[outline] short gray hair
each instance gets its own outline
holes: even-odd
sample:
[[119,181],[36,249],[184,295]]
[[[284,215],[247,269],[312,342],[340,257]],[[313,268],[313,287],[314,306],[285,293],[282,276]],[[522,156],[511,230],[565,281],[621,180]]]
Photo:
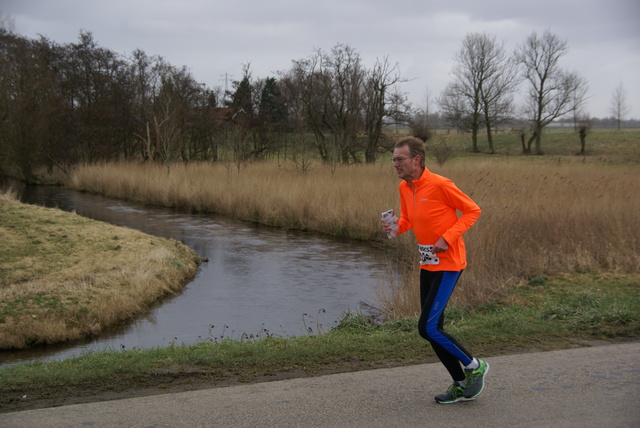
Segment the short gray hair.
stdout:
[[404,137],[398,140],[395,145],[396,149],[404,146],[408,146],[410,154],[412,158],[418,155],[421,157],[420,164],[421,162],[421,167],[425,167],[425,151],[424,142],[418,138],[409,136],[410,137]]

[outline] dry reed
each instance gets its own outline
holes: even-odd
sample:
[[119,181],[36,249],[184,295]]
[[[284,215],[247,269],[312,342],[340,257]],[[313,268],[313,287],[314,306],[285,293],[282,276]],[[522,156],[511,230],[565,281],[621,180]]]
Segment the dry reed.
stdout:
[[271,163],[257,163],[246,165],[239,172],[222,164],[201,163],[177,164],[168,169],[157,164],[120,163],[79,167],[72,176],[71,186],[80,190],[99,193],[112,197],[165,206],[190,211],[228,215],[242,220],[286,228],[323,233],[341,237],[363,240],[374,240],[380,236],[379,221],[380,213],[396,202],[392,170],[381,167],[338,167],[334,169],[318,167],[306,173],[301,173],[294,168]]
[[[458,305],[475,306],[499,297],[510,287],[532,277],[577,272],[639,272],[640,229],[637,225],[640,201],[637,195],[640,169],[634,166],[515,159],[460,160],[430,167],[432,171],[449,177],[481,206],[484,214],[465,236],[468,250],[469,267],[462,277],[454,298]],[[389,284],[385,278],[379,294],[380,305],[385,313],[392,316],[407,316],[417,312],[417,275],[415,242],[410,234],[388,242],[380,231],[379,219],[381,211],[398,206],[397,179],[391,165],[366,165],[332,168],[318,166],[304,174],[285,164],[259,163],[244,165],[239,172],[222,164],[200,163],[173,165],[170,169],[154,164],[119,163],[79,167],[73,175],[72,186],[78,189],[126,199],[198,212],[218,213],[253,222],[381,243],[386,246],[390,262],[403,261],[403,284]]]

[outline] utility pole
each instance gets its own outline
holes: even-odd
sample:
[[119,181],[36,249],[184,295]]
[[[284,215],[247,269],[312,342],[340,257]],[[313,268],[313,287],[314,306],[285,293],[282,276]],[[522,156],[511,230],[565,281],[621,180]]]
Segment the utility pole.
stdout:
[[222,75],[221,73],[220,77],[221,77],[220,81],[223,81],[224,79],[224,93],[223,98],[226,102],[227,98],[228,90],[228,86],[229,78],[233,77],[234,76],[227,74],[229,73],[225,73]]

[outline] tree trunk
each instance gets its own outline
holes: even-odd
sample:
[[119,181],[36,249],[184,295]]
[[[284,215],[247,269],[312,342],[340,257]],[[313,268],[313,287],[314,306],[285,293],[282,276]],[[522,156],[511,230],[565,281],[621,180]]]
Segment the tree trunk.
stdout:
[[373,137],[369,137],[369,140],[367,146],[365,150],[365,162],[368,164],[373,164],[376,162],[377,154],[377,142]]
[[478,131],[479,127],[477,122],[472,123],[472,152],[474,153],[478,153],[480,152],[478,146]]
[[531,147],[533,142],[537,137],[537,132],[534,131],[531,137],[528,139],[526,147],[524,152],[522,153],[527,154],[531,154]]
[[487,135],[489,148],[489,152],[490,154],[494,154],[495,153],[493,143],[493,136],[490,122],[487,119]]
[[586,140],[587,131],[585,127],[581,127],[579,133],[580,138],[581,148],[580,154],[583,155],[585,154]]
[[541,149],[541,132],[536,132],[535,135],[535,154],[538,155],[542,155],[543,153]]

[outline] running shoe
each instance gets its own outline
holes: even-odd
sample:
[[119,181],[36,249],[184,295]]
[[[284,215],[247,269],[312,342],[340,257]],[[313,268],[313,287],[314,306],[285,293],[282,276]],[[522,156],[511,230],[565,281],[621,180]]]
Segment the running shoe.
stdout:
[[458,402],[463,401],[470,401],[464,395],[465,388],[456,382],[454,382],[448,389],[444,394],[440,394],[434,397],[435,401],[442,404],[446,404]]
[[464,397],[468,399],[472,399],[478,396],[482,391],[484,387],[484,376],[488,373],[489,369],[489,365],[485,360],[478,359],[479,364],[478,368],[474,370],[470,369],[465,369],[466,379],[466,384],[464,390]]

